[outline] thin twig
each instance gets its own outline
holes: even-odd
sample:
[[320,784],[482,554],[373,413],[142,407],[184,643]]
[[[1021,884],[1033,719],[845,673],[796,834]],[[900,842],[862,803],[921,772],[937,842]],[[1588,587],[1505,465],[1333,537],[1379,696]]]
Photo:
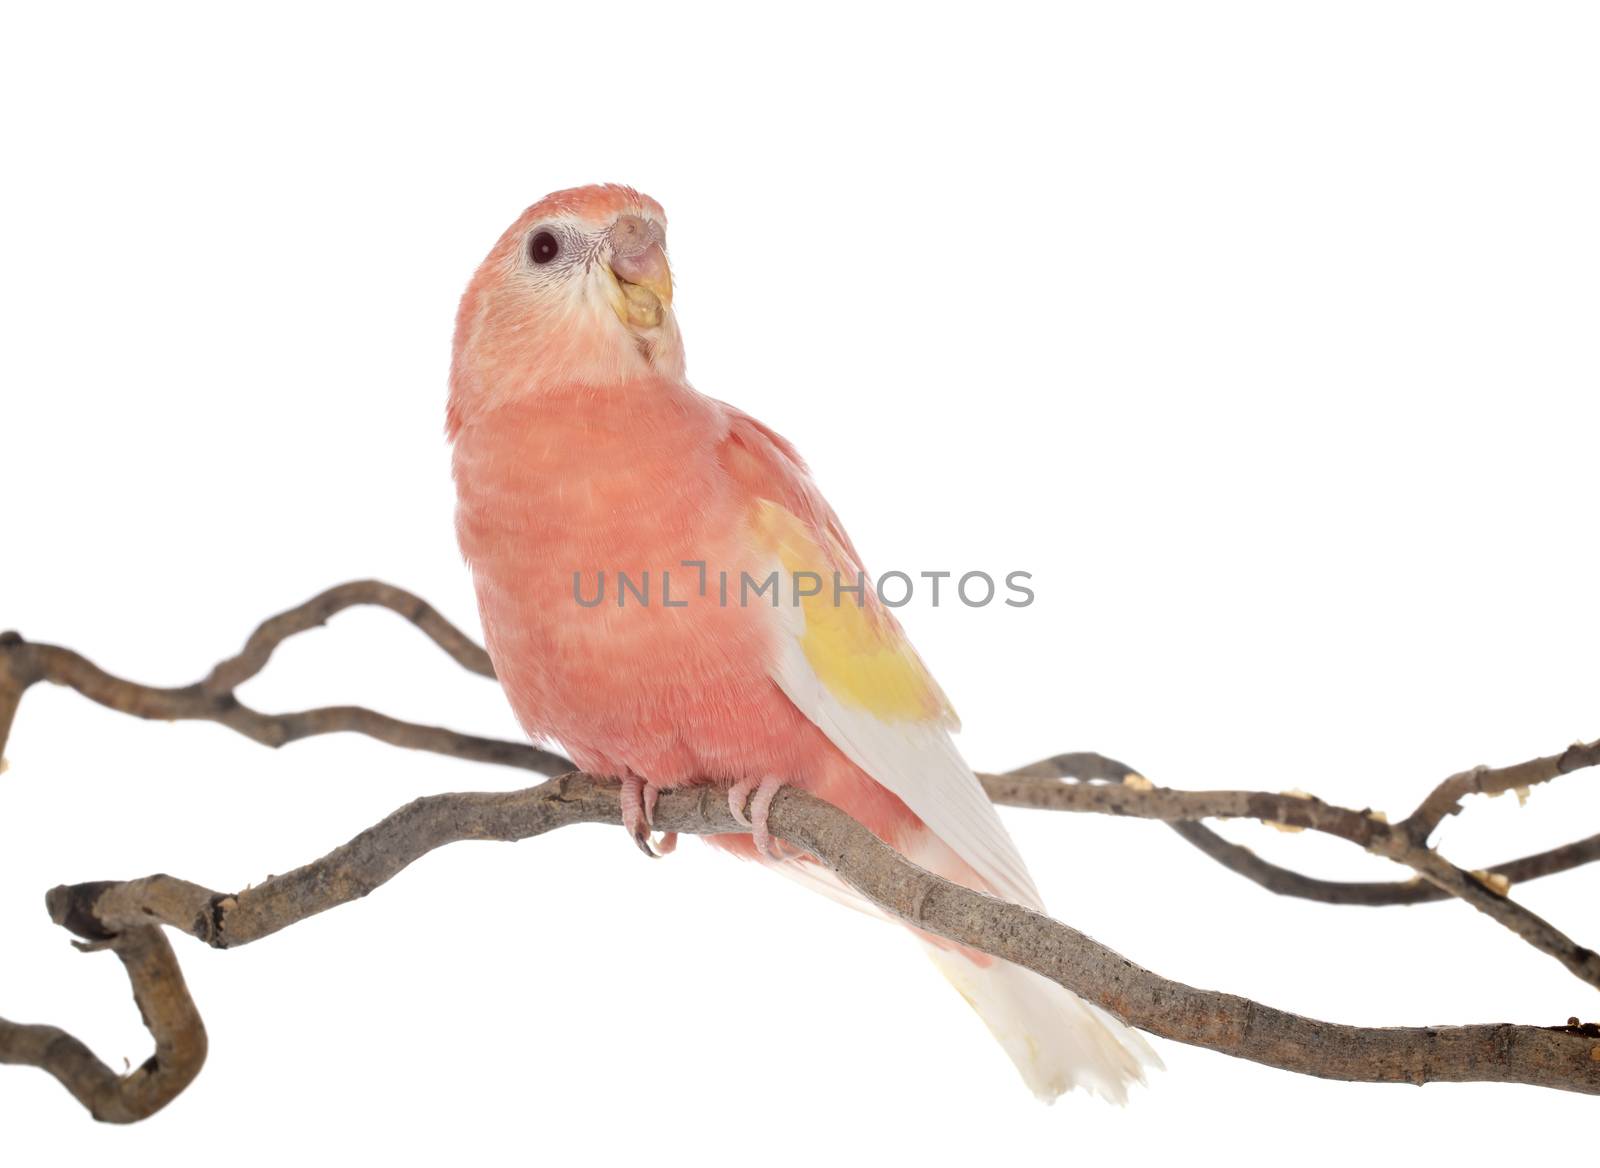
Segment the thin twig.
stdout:
[[1406,820],[1396,826],[1407,834],[1416,845],[1425,846],[1442,819],[1459,812],[1461,800],[1471,794],[1497,795],[1514,790],[1524,790],[1578,770],[1600,765],[1600,741],[1587,743],[1577,742],[1560,754],[1538,758],[1510,766],[1498,768],[1479,766],[1451,776],[1438,785]]
[[[1168,826],[1183,839],[1220,864],[1275,893],[1329,904],[1374,907],[1412,905],[1453,899],[1448,891],[1415,877],[1408,880],[1357,882],[1323,880],[1264,860],[1248,848],[1229,841],[1197,820],[1166,820]],[[1134,767],[1098,753],[1076,752],[1053,756],[1006,773],[1010,778],[1052,778],[1088,782],[1131,784],[1137,793],[1151,786]],[[1600,860],[1600,833],[1574,842],[1488,867],[1484,874],[1505,879],[1506,888],[1573,869]],[[1063,810],[1104,810],[1096,807],[1059,807]],[[1518,768],[1503,768],[1500,774],[1515,775]],[[1550,761],[1541,759],[1531,765],[1540,766]]]
[[494,678],[494,670],[487,652],[425,601],[409,591],[375,580],[358,580],[335,586],[299,605],[264,621],[253,633],[239,654],[219,663],[201,685],[204,692],[214,695],[228,694],[263,669],[278,646],[290,637],[325,624],[331,617],[348,608],[363,605],[382,607],[394,612],[419,629],[464,668],[483,677]]
[[[1097,812],[1170,821],[1192,821],[1209,818],[1246,818],[1326,833],[1351,842],[1372,853],[1411,867],[1422,879],[1473,906],[1561,964],[1586,983],[1600,988],[1600,954],[1582,945],[1478,875],[1455,867],[1427,846],[1417,844],[1403,825],[1392,825],[1370,812],[1339,807],[1310,796],[1246,791],[1179,791],[1148,784],[1065,781],[1044,777],[1050,759],[1009,775],[980,775],[990,799],[1004,805]],[[1600,752],[1587,747],[1593,760],[1600,761]]]
[[321,625],[335,613],[359,604],[389,608],[417,626],[464,668],[487,677],[494,676],[486,653],[421,599],[404,590],[376,581],[356,581],[333,588],[260,624],[239,654],[218,664],[203,681],[183,687],[151,687],[112,675],[75,651],[55,645],[27,641],[15,632],[0,633],[0,753],[4,749],[10,717],[25,690],[40,681],[67,686],[102,706],[140,718],[170,721],[197,720],[221,724],[259,743],[276,748],[305,738],[340,732],[360,733],[391,745],[554,775],[572,769],[569,759],[526,743],[483,737],[397,719],[360,706],[324,707],[278,714],[258,712],[238,699],[234,690],[261,671],[277,647],[287,638]]
[[[1321,879],[1266,861],[1248,848],[1228,840],[1199,822],[1175,821],[1168,824],[1179,836],[1219,863],[1274,893],[1334,905],[1372,907],[1405,906],[1453,899],[1447,891],[1419,879],[1380,881],[1340,881]],[[1600,860],[1600,833],[1565,845],[1488,867],[1485,874],[1504,878],[1509,887]]]

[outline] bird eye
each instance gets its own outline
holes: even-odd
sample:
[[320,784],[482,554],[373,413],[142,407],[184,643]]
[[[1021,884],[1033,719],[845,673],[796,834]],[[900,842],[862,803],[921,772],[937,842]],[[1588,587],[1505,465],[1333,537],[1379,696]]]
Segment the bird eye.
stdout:
[[541,230],[531,237],[528,248],[530,260],[535,264],[542,265],[551,262],[559,252],[559,243],[555,235],[547,230]]

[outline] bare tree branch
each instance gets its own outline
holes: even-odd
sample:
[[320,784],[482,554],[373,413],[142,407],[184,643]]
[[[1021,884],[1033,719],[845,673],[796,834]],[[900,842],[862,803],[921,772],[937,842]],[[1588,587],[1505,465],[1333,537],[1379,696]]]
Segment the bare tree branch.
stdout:
[[1535,759],[1508,767],[1494,768],[1479,766],[1452,776],[1440,784],[1399,827],[1417,845],[1424,847],[1441,820],[1459,812],[1461,800],[1471,794],[1497,795],[1510,791],[1527,789],[1580,769],[1593,767],[1600,763],[1600,741],[1588,743],[1577,742],[1560,754]]
[[[1506,896],[1506,890],[1446,863],[1425,844],[1432,825],[1470,791],[1507,790],[1546,780],[1600,762],[1600,748],[1578,744],[1562,754],[1494,771],[1482,767],[1445,780],[1404,824],[1392,827],[1371,813],[1338,808],[1309,797],[1251,792],[1181,792],[1121,781],[1136,772],[1116,760],[1085,753],[1056,756],[1003,776],[982,775],[992,799],[1014,805],[1131,815],[1177,822],[1220,816],[1246,817],[1328,832],[1413,868],[1428,885],[1475,906],[1594,986],[1600,986],[1600,956]],[[492,677],[492,668],[484,651],[415,594],[377,581],[356,581],[329,590],[260,624],[239,654],[218,664],[204,682],[181,688],[148,687],[114,677],[71,649],[27,642],[14,633],[0,635],[0,666],[10,680],[9,710],[13,713],[21,691],[41,680],[67,685],[100,704],[144,718],[214,720],[271,747],[326,732],[359,732],[393,745],[554,774],[571,768],[568,759],[527,744],[485,738],[399,720],[362,707],[343,705],[269,716],[242,704],[234,693],[237,686],[260,671],[283,640],[319,625],[341,610],[361,603],[389,608],[418,627],[468,670]],[[1207,855],[1228,856],[1235,871],[1251,867],[1219,837],[1208,839],[1201,828],[1182,833],[1193,842],[1205,839]],[[0,729],[8,717],[8,698],[0,695]],[[1587,853],[1574,846],[1566,858],[1576,860]],[[1049,778],[1077,779],[1069,787]]]
[[[1377,1082],[1493,1081],[1522,1083],[1600,1095],[1600,1037],[1578,1028],[1504,1025],[1410,1028],[1363,1028],[1308,1019],[1231,995],[1190,987],[1145,970],[1076,930],[1031,910],[969,890],[914,866],[839,809],[791,788],[774,801],[770,823],[775,834],[834,869],[851,886],[889,913],[917,927],[1035,970],[1094,1002],[1129,1024],[1164,1037],[1279,1068],[1327,1078]],[[520,840],[575,823],[621,823],[618,788],[613,780],[575,772],[519,792],[438,794],[413,801],[321,859],[241,892],[223,893],[163,874],[121,883],[98,882],[54,888],[48,899],[54,919],[86,935],[115,934],[159,921],[221,948],[241,946],[371,892],[426,852],[459,840]],[[699,786],[665,792],[655,811],[657,829],[704,834],[746,831],[730,814],[718,788]]]
[[[1331,904],[1376,907],[1409,905],[1453,899],[1451,893],[1418,877],[1407,880],[1360,882],[1333,881],[1316,878],[1262,859],[1247,847],[1233,843],[1196,820],[1165,820],[1175,833],[1212,859],[1274,893]],[[997,776],[983,776],[992,789],[1004,779],[1050,778],[1131,785],[1135,801],[1153,788],[1134,767],[1098,753],[1077,752],[1057,755]],[[1502,878],[1508,887],[1554,874],[1600,860],[1600,834],[1551,849],[1494,865],[1485,870],[1485,876]],[[1104,806],[1054,806],[1050,809],[1128,813],[1119,804]]]
[[[1513,900],[1487,878],[1455,867],[1426,845],[1417,843],[1406,824],[1392,825],[1375,813],[1338,807],[1311,796],[1244,791],[1182,791],[1156,787],[1151,783],[1060,781],[1045,777],[1052,766],[1064,770],[1060,760],[1046,760],[1008,775],[980,775],[990,798],[1000,804],[1025,807],[1082,810],[1172,821],[1191,821],[1209,818],[1246,818],[1334,835],[1377,855],[1411,867],[1423,880],[1473,906],[1561,964],[1589,984],[1600,988],[1600,956]],[[1563,755],[1504,769],[1529,774],[1552,770],[1551,777],[1600,762],[1600,746],[1575,746]],[[1565,759],[1567,771],[1554,770]]]
[[[347,608],[366,604],[386,608],[413,624],[465,669],[484,677],[494,676],[487,653],[422,599],[408,591],[376,580],[340,584],[261,623],[240,653],[219,663],[199,685],[168,690],[115,678],[71,650],[24,642],[17,633],[0,633],[0,752],[22,691],[40,679],[67,686],[109,708],[147,718],[214,721],[274,748],[310,736],[340,732],[362,733],[393,745],[554,775],[573,769],[570,760],[526,743],[485,738],[395,719],[359,706],[330,707],[279,715],[262,714],[241,704],[233,691],[263,669],[279,644],[293,636],[317,627]],[[1276,893],[1336,904],[1399,905],[1451,899],[1450,892],[1420,880],[1346,883],[1320,880],[1265,861],[1195,821],[1169,820],[1169,826],[1211,858]],[[1486,872],[1518,884],[1600,860],[1598,836],[1491,867]],[[1058,755],[1008,773],[1007,778],[1044,777],[1121,782],[1136,769],[1103,755],[1081,752]],[[1054,804],[1051,810],[1128,812],[1121,807]],[[1436,807],[1449,796],[1439,792],[1479,773],[1471,770],[1446,782],[1429,800]],[[1519,768],[1504,768],[1493,775],[1519,777]],[[1540,768],[1552,760],[1535,760],[1523,767]],[[1134,788],[1127,798],[1137,801],[1144,793]]]
[[365,605],[387,608],[422,631],[462,667],[481,676],[493,679],[495,674],[487,652],[418,596],[401,588],[374,580],[361,580],[335,586],[297,606],[264,621],[250,637],[241,653],[218,664],[200,687],[211,695],[231,694],[240,685],[261,672],[278,646],[290,637],[325,624],[333,616],[350,607]]
[[[1600,1027],[1573,1019],[1565,1027],[1493,1026],[1370,1029],[1309,1020],[1226,994],[1194,989],[1141,969],[1064,924],[947,882],[914,867],[837,808],[790,790],[772,806],[774,833],[825,863],[886,911],[927,930],[1032,968],[1150,1033],[1301,1073],[1363,1081],[1505,1081],[1600,1094]],[[520,792],[429,796],[406,806],[322,859],[242,892],[222,893],[168,876],[57,887],[46,898],[53,920],[122,958],[158,1051],[128,1076],[116,1076],[75,1039],[54,1027],[0,1022],[0,1061],[48,1069],[98,1118],[125,1122],[152,1114],[187,1086],[205,1058],[205,1032],[157,921],[224,949],[246,943],[372,891],[423,853],[459,839],[524,839],[574,822],[621,822],[615,785],[606,778],[574,773]],[[1192,792],[1155,787],[1127,765],[1094,753],[1060,755],[1004,775],[980,776],[993,800],[1017,806],[1132,816],[1162,821],[1217,862],[1275,891],[1331,903],[1402,904],[1455,897],[1467,901],[1589,982],[1600,985],[1600,958],[1506,896],[1507,883],[1565,871],[1600,858],[1600,835],[1473,874],[1452,866],[1426,844],[1434,829],[1469,794],[1515,790],[1600,764],[1600,743],[1578,744],[1561,754],[1499,769],[1481,767],[1447,778],[1400,824],[1303,795],[1240,791]],[[243,705],[234,691],[264,668],[279,644],[355,604],[384,606],[414,624],[466,669],[494,676],[484,651],[417,596],[378,581],[342,584],[261,624],[238,655],[219,663],[202,682],[179,688],[150,687],[115,677],[74,651],[0,633],[0,753],[24,691],[41,680],[68,686],[99,704],[143,718],[211,720],[272,747],[314,735],[349,730],[399,746],[550,774],[571,770],[567,759],[535,747],[406,722],[354,705],[269,715]],[[1204,818],[1244,818],[1331,834],[1413,869],[1413,880],[1363,883],[1321,881],[1267,862],[1202,825]],[[745,831],[728,814],[717,787],[703,786],[664,794],[655,814],[658,829],[696,833]]]
[[[1562,754],[1496,770],[1481,767],[1447,779],[1403,824],[1392,827],[1373,814],[1333,807],[1311,797],[1253,792],[1180,792],[1123,781],[1137,772],[1116,760],[1086,752],[1055,756],[1002,776],[982,775],[993,799],[1014,805],[1129,815],[1192,824],[1179,833],[1237,872],[1283,885],[1316,888],[1299,874],[1269,875],[1266,864],[1193,822],[1204,817],[1237,816],[1328,832],[1413,868],[1429,888],[1472,904],[1591,984],[1600,986],[1600,956],[1510,899],[1490,874],[1467,873],[1442,860],[1424,841],[1432,826],[1470,791],[1503,791],[1543,781],[1600,762],[1600,748],[1580,743]],[[65,685],[110,708],[147,718],[213,720],[274,748],[308,736],[337,732],[360,732],[393,745],[554,774],[571,768],[570,760],[528,744],[491,739],[395,719],[362,707],[344,705],[270,716],[247,707],[235,697],[235,687],[259,673],[284,639],[321,625],[340,610],[362,604],[385,607],[410,621],[468,670],[492,677],[487,654],[428,604],[408,591],[376,581],[356,581],[330,589],[260,624],[239,654],[218,664],[204,682],[181,688],[148,687],[112,676],[70,649],[27,642],[14,633],[0,635],[0,667],[20,690],[42,679]],[[1593,852],[1579,841],[1558,858],[1567,868],[1587,861]],[[7,698],[0,694],[0,730],[7,719]],[[1540,872],[1532,856],[1516,863]],[[1045,781],[1052,778],[1077,779],[1075,786]],[[10,695],[9,708],[14,711],[19,692]]]
[[[1349,882],[1315,878],[1264,860],[1248,848],[1230,841],[1198,822],[1173,821],[1168,824],[1176,833],[1215,861],[1275,893],[1329,904],[1372,907],[1405,906],[1452,899],[1450,892],[1417,878],[1391,881]],[[1486,875],[1505,879],[1508,887],[1563,872],[1600,859],[1600,833],[1559,847],[1492,866],[1485,870]]]
[[513,766],[543,774],[560,774],[572,768],[570,760],[526,743],[487,738],[400,720],[360,706],[323,707],[281,714],[265,714],[239,701],[234,689],[260,672],[282,640],[320,625],[342,609],[363,604],[389,608],[417,626],[467,669],[492,678],[486,653],[427,604],[407,591],[375,581],[358,581],[333,588],[261,624],[239,654],[218,664],[204,681],[181,687],[153,687],[113,676],[73,650],[25,640],[15,632],[0,633],[0,752],[4,749],[9,718],[27,687],[42,681],[66,686],[102,706],[141,718],[169,721],[198,720],[219,723],[261,744],[276,748],[297,740],[330,733],[354,732],[400,747],[428,751],[473,761]]
[[73,917],[72,928],[92,940],[79,946],[83,951],[112,950],[124,964],[144,1023],[157,1044],[154,1054],[127,1075],[119,1075],[104,1064],[79,1040],[55,1026],[19,1024],[0,1018],[0,1064],[35,1066],[50,1073],[98,1120],[124,1124],[147,1118],[177,1097],[199,1073],[208,1051],[204,1024],[190,996],[174,954],[161,929],[147,920],[125,922],[113,931],[89,917]]

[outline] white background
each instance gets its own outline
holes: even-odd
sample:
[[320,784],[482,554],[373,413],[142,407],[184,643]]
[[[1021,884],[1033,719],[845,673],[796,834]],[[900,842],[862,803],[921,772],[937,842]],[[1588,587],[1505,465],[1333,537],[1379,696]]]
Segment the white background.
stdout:
[[[663,4],[484,9],[12,6],[0,45],[0,499],[0,622],[151,683],[194,681],[266,615],[346,578],[374,575],[411,587],[475,630],[469,583],[454,547],[442,412],[454,300],[501,228],[548,189],[604,179],[636,184],[666,205],[692,379],[795,439],[874,569],[1033,571],[1039,600],[1029,609],[908,606],[900,615],[963,715],[973,764],[996,769],[1065,749],[1101,749],[1174,786],[1296,788],[1399,815],[1450,771],[1553,752],[1600,731],[1595,528],[1600,216],[1595,14],[1584,4],[1111,5],[685,10]],[[647,864],[616,829],[580,828],[517,846],[458,845],[428,857],[373,896],[235,953],[174,939],[213,1040],[204,1074],[167,1112],[127,1131],[99,1127],[37,1070],[0,1071],[6,1162],[318,1162],[341,1151],[384,1162],[812,1163],[829,1158],[972,1164],[1233,1157],[1242,1163],[1335,1163],[1418,1154],[1472,1164],[1560,1146],[1594,1127],[1593,1099],[1516,1087],[1335,1085],[1160,1043],[1168,1068],[1123,1111],[1080,1096],[1038,1106],[976,1020],[901,936],[688,841],[673,860]],[[149,1050],[115,959],[76,954],[41,909],[51,884],[167,871],[229,889],[311,859],[418,793],[524,785],[526,776],[337,737],[271,752],[208,724],[145,724],[41,687],[24,700],[0,788],[0,1014],[69,1027],[116,1066]],[[1058,915],[1163,974],[1342,1022],[1413,1024],[1600,1016],[1595,991],[1463,906],[1365,910],[1279,900],[1216,867],[1157,824],[1005,812]],[[516,734],[502,699],[388,614],[359,611],[291,644],[243,696],[269,710],[348,701],[486,733]],[[1531,798],[1475,802],[1440,835],[1450,857],[1475,867],[1597,830],[1595,781],[1576,776]],[[1329,877],[1402,875],[1337,842],[1233,823],[1227,834]],[[1515,891],[1581,940],[1600,943],[1592,869]]]

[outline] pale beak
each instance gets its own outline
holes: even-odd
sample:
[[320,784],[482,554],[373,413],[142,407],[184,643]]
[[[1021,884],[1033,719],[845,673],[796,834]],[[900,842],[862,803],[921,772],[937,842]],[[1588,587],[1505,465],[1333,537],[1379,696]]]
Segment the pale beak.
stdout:
[[612,304],[619,317],[634,327],[654,327],[660,324],[672,299],[672,284],[660,227],[637,216],[625,215],[618,218],[607,234],[611,249],[610,269],[617,282],[620,295]]

